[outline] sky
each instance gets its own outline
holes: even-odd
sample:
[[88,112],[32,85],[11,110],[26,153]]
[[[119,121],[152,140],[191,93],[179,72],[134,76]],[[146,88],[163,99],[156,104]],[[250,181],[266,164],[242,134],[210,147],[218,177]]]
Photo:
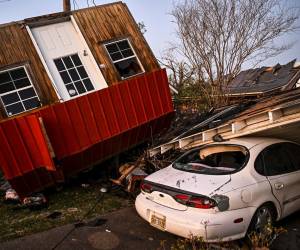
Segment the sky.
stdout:
[[[168,47],[168,43],[171,42],[176,41],[176,26],[170,13],[173,7],[173,0],[123,0],[128,6],[137,22],[143,21],[146,26],[147,31],[145,36],[156,57],[160,58],[164,50]],[[13,21],[21,20],[25,18],[62,11],[62,0],[0,0],[0,23],[5,23]],[[300,61],[300,29],[298,31],[284,36],[279,41],[279,43],[286,43],[295,42],[294,46],[289,50],[278,56],[264,61],[262,64],[270,66],[280,63],[286,63],[296,58]],[[77,4],[75,9],[87,7],[87,0],[76,0]],[[285,0],[292,6],[300,7],[300,0]],[[109,0],[95,0],[95,4],[102,4],[117,1]],[[92,0],[88,0],[91,7],[92,5]],[[300,18],[297,24],[300,27]],[[246,65],[246,67],[251,67],[251,65]]]

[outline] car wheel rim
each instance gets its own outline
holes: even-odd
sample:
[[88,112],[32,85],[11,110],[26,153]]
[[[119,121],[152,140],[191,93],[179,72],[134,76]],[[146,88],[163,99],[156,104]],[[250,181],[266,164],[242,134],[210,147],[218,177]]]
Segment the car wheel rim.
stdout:
[[267,231],[268,227],[268,225],[271,225],[272,221],[272,217],[271,213],[269,209],[265,207],[263,207],[258,210],[257,215],[255,226],[255,231],[259,233],[263,233]]

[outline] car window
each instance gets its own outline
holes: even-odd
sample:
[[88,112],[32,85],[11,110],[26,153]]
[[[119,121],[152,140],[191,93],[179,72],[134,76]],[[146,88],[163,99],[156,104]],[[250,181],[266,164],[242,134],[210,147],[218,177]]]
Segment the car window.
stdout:
[[[235,149],[234,151],[227,151],[225,146],[232,147],[232,145],[224,145],[221,152],[215,152],[217,151],[212,149],[210,154],[205,155],[205,157],[201,157],[200,150],[199,148],[188,152],[181,157],[173,163],[173,167],[180,170],[202,174],[215,175],[219,175],[232,173],[237,171],[243,167],[248,159],[248,152],[246,148],[241,147],[240,151]],[[206,149],[210,146],[201,148]]]
[[287,173],[295,171],[295,168],[290,156],[290,152],[289,152],[287,143],[279,143],[270,146],[264,149],[262,153],[264,161],[264,171],[265,175],[270,176],[278,175]]
[[296,144],[292,143],[286,143],[286,146],[289,154],[289,158],[290,158],[294,166],[295,171],[296,170],[300,170],[300,146]]
[[256,171],[260,174],[264,176],[266,175],[264,165],[263,156],[263,152],[261,152],[258,156],[255,161],[254,167]]

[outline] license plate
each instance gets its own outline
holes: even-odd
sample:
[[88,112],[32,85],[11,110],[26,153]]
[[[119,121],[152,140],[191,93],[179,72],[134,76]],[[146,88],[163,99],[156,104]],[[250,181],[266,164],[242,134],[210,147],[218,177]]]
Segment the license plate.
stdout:
[[161,230],[165,230],[166,224],[166,217],[164,216],[158,216],[157,214],[153,214],[152,213],[151,218],[150,224],[155,227]]

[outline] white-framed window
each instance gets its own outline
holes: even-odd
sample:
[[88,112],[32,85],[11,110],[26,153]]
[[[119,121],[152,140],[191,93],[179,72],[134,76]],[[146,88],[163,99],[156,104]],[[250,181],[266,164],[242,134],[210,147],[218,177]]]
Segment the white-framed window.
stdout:
[[144,70],[139,60],[128,39],[123,39],[121,40],[120,40],[104,44],[105,47],[112,61],[118,72],[123,79],[136,75],[143,73],[144,73]]
[[54,58],[54,62],[61,77],[68,92],[71,98],[94,90],[95,89],[86,71],[78,54],[77,53],[55,59]]
[[40,101],[35,89],[29,76],[25,66],[21,66],[6,70],[0,71],[0,99],[6,112],[8,116],[10,116],[18,114],[37,108],[41,106]]

